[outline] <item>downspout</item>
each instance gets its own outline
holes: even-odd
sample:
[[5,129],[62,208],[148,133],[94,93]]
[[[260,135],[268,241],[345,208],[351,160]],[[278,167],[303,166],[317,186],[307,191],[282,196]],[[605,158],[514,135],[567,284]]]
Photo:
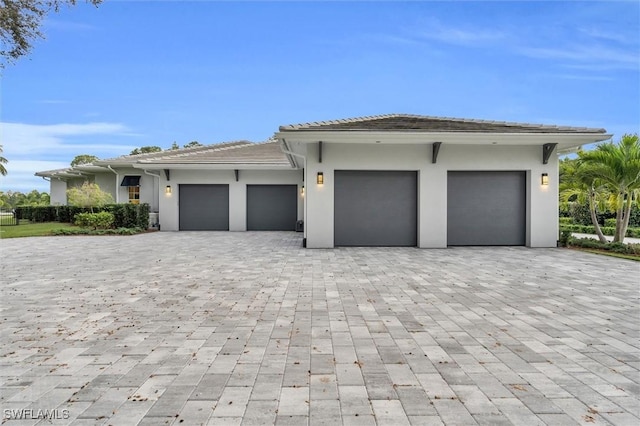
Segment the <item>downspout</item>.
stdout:
[[282,149],[282,150],[285,154],[299,157],[303,159],[304,161],[303,168],[306,168],[306,156],[290,151],[286,142],[283,138],[282,140],[283,144],[286,149]]
[[[306,171],[306,156],[290,151],[285,139],[282,139],[282,145],[286,148],[281,150],[288,155],[299,157],[303,159],[303,182],[306,180],[304,174]],[[303,204],[303,218],[304,222],[303,241],[303,247],[307,247],[307,228],[306,224],[307,214],[307,197],[308,191],[305,191],[305,194]]]
[[112,165],[107,165],[107,168],[113,172],[116,176],[116,184],[115,188],[116,198],[116,204],[119,204],[119,174],[110,166]]
[[157,210],[159,211],[159,202],[160,196],[159,192],[160,188],[160,175],[149,172],[147,169],[143,169],[144,173],[146,174],[157,178],[158,179],[153,181],[157,183],[158,187],[154,189],[154,194],[158,196]]

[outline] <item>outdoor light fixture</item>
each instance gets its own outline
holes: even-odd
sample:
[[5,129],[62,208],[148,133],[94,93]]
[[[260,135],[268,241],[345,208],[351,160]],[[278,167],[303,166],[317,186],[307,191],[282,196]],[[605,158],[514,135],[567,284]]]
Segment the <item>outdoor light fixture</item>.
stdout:
[[324,179],[323,172],[318,172],[317,175],[317,184],[319,185],[323,185],[324,183]]
[[547,173],[542,173],[541,178],[541,185],[546,186],[550,185],[549,184],[549,178]]
[[305,194],[305,188],[306,187],[302,186],[300,192],[300,194],[303,198]]
[[165,189],[165,194],[170,195],[172,194],[172,187],[169,185],[167,185]]

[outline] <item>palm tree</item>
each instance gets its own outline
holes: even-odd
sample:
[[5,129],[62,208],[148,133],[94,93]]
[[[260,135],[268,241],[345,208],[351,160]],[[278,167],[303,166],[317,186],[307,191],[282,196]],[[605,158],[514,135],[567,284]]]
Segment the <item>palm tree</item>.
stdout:
[[[8,161],[5,157],[1,156],[0,157],[0,175],[5,176],[6,176],[8,172],[4,165],[8,163]],[[3,147],[4,146],[0,145],[0,155],[3,151]]]
[[595,150],[579,153],[579,162],[587,166],[585,171],[588,176],[606,187],[611,192],[610,201],[616,212],[616,227],[613,242],[623,242],[628,227],[631,209],[634,202],[638,202],[640,195],[640,146],[638,134],[624,134],[618,144],[611,142],[597,146]]
[[574,160],[567,159],[560,162],[560,182],[559,189],[561,202],[565,202],[576,201],[581,204],[587,203],[592,223],[595,229],[596,234],[601,242],[606,243],[607,241],[600,227],[597,217],[597,211],[603,211],[607,209],[607,202],[610,197],[610,193],[600,180],[596,179],[590,171],[588,164]]

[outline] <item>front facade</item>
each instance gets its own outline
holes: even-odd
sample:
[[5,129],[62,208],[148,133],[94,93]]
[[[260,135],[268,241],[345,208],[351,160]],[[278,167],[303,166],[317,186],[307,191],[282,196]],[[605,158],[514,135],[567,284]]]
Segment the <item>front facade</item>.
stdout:
[[[100,161],[84,169],[98,168],[109,173],[93,171],[93,179],[104,189],[117,192],[120,202],[130,201],[130,187],[124,190],[125,176],[140,176],[139,200],[150,204],[158,216],[162,231],[215,230],[299,230],[304,222],[304,244],[310,248],[330,248],[338,246],[411,246],[425,248],[440,248],[459,245],[498,245],[540,247],[555,247],[558,237],[558,153],[574,150],[582,145],[609,139],[604,129],[549,126],[394,114],[345,120],[282,126],[272,141],[256,145],[245,141]],[[54,177],[50,175],[53,200],[61,197],[54,196]]]

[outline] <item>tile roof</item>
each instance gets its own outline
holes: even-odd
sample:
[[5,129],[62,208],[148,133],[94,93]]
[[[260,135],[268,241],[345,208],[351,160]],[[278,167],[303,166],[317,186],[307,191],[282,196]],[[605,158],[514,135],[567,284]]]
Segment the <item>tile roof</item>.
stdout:
[[204,149],[188,152],[178,152],[164,151],[162,156],[156,156],[152,158],[139,159],[138,162],[144,164],[265,164],[290,165],[286,155],[282,151],[278,141],[269,141],[262,143],[237,142],[209,145]]
[[162,158],[170,156],[188,156],[202,152],[213,150],[211,149],[218,150],[225,149],[252,144],[250,141],[234,141],[232,142],[204,145],[174,150],[165,150],[157,152],[148,153],[133,155],[125,155],[108,159],[102,159],[94,162],[93,164],[100,165],[104,165],[116,163],[119,164],[134,164],[140,162],[147,162],[144,160],[149,160],[157,158]]
[[37,172],[34,174],[35,176],[50,177],[56,174],[67,172],[72,170],[69,166],[68,168],[64,168],[51,170],[41,171]]
[[65,168],[43,171],[35,172],[34,175],[40,177],[45,177],[52,178],[50,177],[62,178],[60,177],[67,178],[75,178],[73,177],[80,178],[85,177],[91,174],[83,171],[81,171],[71,167],[67,167],[69,168]]
[[295,124],[280,126],[279,131],[377,131],[452,132],[507,133],[606,133],[606,129],[598,128],[577,127],[496,121],[415,115],[409,114],[389,114],[383,115],[361,117],[337,120]]

